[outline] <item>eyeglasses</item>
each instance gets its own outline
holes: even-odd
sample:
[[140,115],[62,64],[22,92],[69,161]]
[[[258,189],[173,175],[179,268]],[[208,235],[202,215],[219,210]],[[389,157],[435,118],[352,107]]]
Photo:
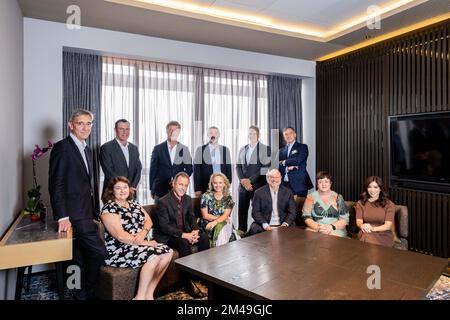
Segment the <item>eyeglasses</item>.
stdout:
[[79,127],[85,126],[90,127],[93,125],[93,122],[85,122],[79,121],[77,122],[73,122],[73,124]]

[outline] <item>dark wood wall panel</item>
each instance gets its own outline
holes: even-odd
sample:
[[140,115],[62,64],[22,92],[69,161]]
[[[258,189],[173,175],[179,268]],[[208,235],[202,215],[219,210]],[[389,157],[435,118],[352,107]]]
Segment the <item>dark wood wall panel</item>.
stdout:
[[[388,137],[388,116],[445,111],[450,111],[449,93],[450,89],[450,20],[401,36],[367,48],[317,64],[317,169],[330,171],[334,178],[333,188],[349,200],[358,200],[365,177],[371,175],[380,175],[388,184],[389,178]],[[423,191],[397,188],[390,188],[390,196],[396,203],[408,206],[410,217],[409,225],[410,249],[428,254],[450,257],[450,195]]]

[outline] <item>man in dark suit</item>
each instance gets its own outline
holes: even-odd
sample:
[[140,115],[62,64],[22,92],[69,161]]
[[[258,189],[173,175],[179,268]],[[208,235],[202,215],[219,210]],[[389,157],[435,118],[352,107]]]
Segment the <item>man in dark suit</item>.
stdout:
[[71,132],[69,136],[55,144],[51,152],[49,171],[49,190],[54,219],[58,221],[58,232],[66,232],[73,228],[74,245],[73,262],[81,268],[81,288],[74,291],[74,298],[83,300],[93,298],[95,285],[97,280],[100,266],[104,263],[106,252],[104,243],[99,237],[96,224],[92,221],[98,217],[99,210],[98,187],[98,179],[91,151],[85,141],[90,136],[93,119],[93,115],[88,111],[80,109],[74,112],[68,124]]
[[266,184],[266,178],[265,176],[270,165],[271,159],[270,157],[271,153],[269,147],[259,142],[260,133],[259,128],[255,126],[250,126],[248,133],[249,143],[239,151],[238,160],[236,166],[237,175],[240,180],[239,191],[239,230],[247,233],[248,221],[248,213],[250,202],[254,195],[254,191]]
[[125,176],[130,182],[130,189],[136,197],[136,189],[141,177],[142,164],[141,164],[139,152],[137,146],[127,141],[130,134],[130,124],[126,119],[121,119],[115,122],[115,128],[116,138],[102,145],[100,151],[100,162],[105,176],[102,195],[111,180],[118,176]]
[[267,180],[268,184],[256,190],[253,200],[252,207],[252,216],[254,220],[247,234],[249,236],[262,232],[271,230],[276,227],[291,226],[295,220],[296,214],[296,207],[293,195],[290,189],[281,185],[281,173],[276,169],[272,169],[267,174]]
[[[189,185],[189,175],[184,172],[180,172],[175,177],[173,183],[173,190],[163,197],[159,199],[154,228],[154,237],[157,242],[163,243],[175,249],[179,252],[179,257],[183,257],[192,253],[192,246],[197,244],[199,252],[209,248],[209,239],[206,233],[200,231],[196,221],[192,206],[192,199],[186,192]],[[189,276],[185,274],[186,284],[186,288],[190,294],[197,297],[201,296],[201,292],[195,286],[192,281],[189,281]]]
[[197,148],[194,159],[194,183],[195,195],[198,197],[207,190],[211,174],[217,172],[223,173],[228,179],[231,184],[232,180],[231,158],[229,149],[225,146],[219,145],[218,142],[220,136],[220,132],[218,128],[213,126],[208,129],[208,135],[209,143]]
[[283,130],[283,135],[287,145],[279,150],[279,170],[283,178],[283,185],[290,188],[295,195],[303,197],[307,195],[308,190],[312,188],[313,186],[312,182],[306,168],[308,155],[309,153],[307,145],[296,141],[297,136],[295,131],[292,127],[288,127]]
[[167,140],[160,144],[155,146],[152,152],[150,168],[150,189],[152,197],[156,200],[165,195],[171,191],[173,179],[178,172],[185,172],[190,176],[193,171],[191,154],[186,146],[178,142],[179,132],[180,134],[181,126],[177,121],[171,121],[166,125]]

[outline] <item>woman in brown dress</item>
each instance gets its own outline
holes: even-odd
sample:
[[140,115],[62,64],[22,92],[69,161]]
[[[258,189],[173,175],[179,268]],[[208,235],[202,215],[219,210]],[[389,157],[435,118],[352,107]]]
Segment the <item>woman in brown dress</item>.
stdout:
[[361,241],[376,244],[388,247],[393,247],[394,243],[394,238],[391,229],[395,213],[395,204],[389,200],[381,179],[380,177],[375,176],[371,176],[365,179],[364,190],[361,195],[359,200],[356,205],[356,222],[360,230],[357,238]]

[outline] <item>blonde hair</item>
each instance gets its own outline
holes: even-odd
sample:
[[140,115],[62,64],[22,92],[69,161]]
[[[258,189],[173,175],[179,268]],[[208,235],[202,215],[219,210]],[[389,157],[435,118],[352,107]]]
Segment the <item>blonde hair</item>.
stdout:
[[213,186],[213,179],[218,176],[222,178],[224,182],[225,185],[223,191],[223,197],[225,198],[229,196],[230,196],[230,183],[228,179],[224,174],[220,172],[216,172],[211,175],[210,178],[208,185],[208,192],[212,192],[213,193],[215,192]]

